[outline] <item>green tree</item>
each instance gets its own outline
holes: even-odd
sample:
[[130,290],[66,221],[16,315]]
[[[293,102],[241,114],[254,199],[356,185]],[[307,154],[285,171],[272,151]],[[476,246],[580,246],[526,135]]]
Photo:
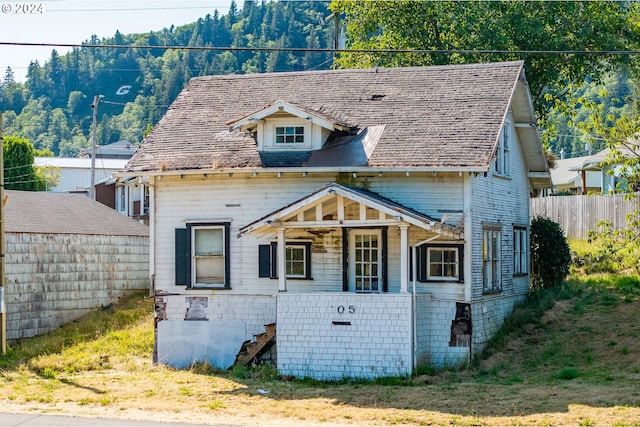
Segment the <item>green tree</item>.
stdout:
[[610,152],[606,161],[612,168],[608,173],[617,175],[619,179],[616,190],[637,201],[638,208],[626,216],[627,226],[616,230],[610,222],[601,222],[596,230],[589,231],[589,238],[598,249],[597,256],[602,262],[620,270],[630,269],[636,272],[640,271],[638,260],[640,256],[640,100],[640,87],[634,78],[628,82],[631,86],[626,105],[613,113],[607,106],[616,105],[618,93],[603,92],[600,102],[586,103],[591,113],[586,121],[580,124],[588,131],[591,138],[604,141]]
[[5,185],[5,189],[31,191],[40,191],[45,190],[46,186],[45,182],[39,178],[33,165],[34,161],[34,147],[28,140],[11,136],[3,138],[4,173]]
[[[468,50],[500,50],[506,53],[401,53],[391,52],[343,53],[338,59],[338,66],[345,68],[358,67],[447,64],[522,59],[526,61],[527,77],[538,114],[542,117],[551,105],[562,102],[568,86],[582,84],[586,76],[598,78],[608,71],[633,64],[629,55],[608,56],[534,53],[538,51],[565,51],[624,50],[636,48],[640,37],[638,29],[638,4],[630,2],[557,1],[552,2],[526,1],[425,1],[366,1],[334,0],[330,7],[343,16],[346,24],[347,48],[355,49]],[[532,53],[508,53],[518,50]]]
[[545,217],[537,216],[531,222],[530,236],[531,242],[532,272],[532,286],[535,288],[547,288],[560,285],[564,280],[569,272],[571,261],[571,256],[570,249],[563,231],[559,224]]

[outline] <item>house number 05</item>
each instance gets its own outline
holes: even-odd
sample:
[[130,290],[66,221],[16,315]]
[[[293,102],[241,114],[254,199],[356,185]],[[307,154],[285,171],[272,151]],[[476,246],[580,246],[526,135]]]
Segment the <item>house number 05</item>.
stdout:
[[354,314],[355,312],[355,306],[351,305],[346,308],[342,305],[340,305],[337,307],[337,311],[339,314],[343,314],[346,310],[349,314]]

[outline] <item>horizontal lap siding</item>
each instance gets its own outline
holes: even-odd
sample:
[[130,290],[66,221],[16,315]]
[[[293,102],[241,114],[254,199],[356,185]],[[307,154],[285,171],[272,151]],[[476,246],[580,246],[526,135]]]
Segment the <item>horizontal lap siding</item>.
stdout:
[[[527,168],[516,132],[512,125],[510,132],[510,178],[497,177],[491,170],[486,176],[481,175],[471,178],[472,192],[471,210],[472,270],[472,300],[483,304],[473,304],[474,348],[478,346],[482,347],[491,336],[497,331],[505,316],[509,314],[515,304],[522,300],[529,290],[529,277],[519,278],[513,276],[513,225],[529,225],[529,186]],[[502,293],[483,295],[482,270],[482,237],[483,223],[497,224],[501,226],[501,265]]]
[[[332,175],[321,177],[290,174],[280,178],[255,177],[245,178],[223,175],[203,177],[167,178],[157,181],[155,192],[155,234],[155,286],[159,293],[181,292],[186,288],[174,286],[174,228],[185,228],[185,220],[212,220],[231,219],[231,288],[230,293],[271,295],[279,290],[277,280],[258,277],[258,245],[274,239],[267,237],[237,237],[240,228],[313,192],[336,179]],[[456,175],[452,175],[454,182],[449,187],[430,174],[418,176],[393,178],[389,177],[367,178],[366,186],[371,190],[397,202],[440,218],[444,211],[462,209],[462,197],[451,196],[462,192],[462,180]],[[304,231],[287,230],[287,238],[299,237],[313,240],[312,261],[312,280],[287,280],[288,290],[295,292],[318,291],[340,291],[342,286],[342,253],[341,230],[335,230],[319,237]],[[389,228],[389,268],[390,289],[399,289],[399,236],[397,227]]]

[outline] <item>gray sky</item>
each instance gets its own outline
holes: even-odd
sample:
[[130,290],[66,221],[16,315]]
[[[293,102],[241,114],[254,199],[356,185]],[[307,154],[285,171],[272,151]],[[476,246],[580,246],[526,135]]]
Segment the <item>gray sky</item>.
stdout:
[[[100,38],[113,36],[117,30],[124,34],[157,31],[172,25],[178,26],[195,21],[216,9],[222,14],[226,14],[231,0],[53,0],[20,2],[0,0],[0,42],[21,43],[51,43],[78,44],[89,39],[94,34]],[[8,65],[12,68],[18,81],[23,81],[30,61],[37,60],[42,64],[50,57],[53,47],[0,46],[0,78],[3,78]],[[62,55],[70,49],[57,47],[58,54]],[[242,0],[236,0],[237,6],[242,7]]]

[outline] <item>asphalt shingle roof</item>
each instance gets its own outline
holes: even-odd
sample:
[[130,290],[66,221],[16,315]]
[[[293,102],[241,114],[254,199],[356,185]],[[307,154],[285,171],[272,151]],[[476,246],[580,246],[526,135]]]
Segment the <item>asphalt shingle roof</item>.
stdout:
[[[341,70],[199,77],[191,80],[152,132],[147,136],[125,168],[125,172],[227,168],[257,168],[281,165],[283,159],[273,162],[269,156],[260,156],[255,142],[249,132],[229,131],[229,122],[249,115],[280,100],[323,114],[341,122],[355,124],[360,130],[373,126],[385,127],[369,157],[368,167],[488,167],[502,123],[523,65],[521,61],[511,62],[446,66]],[[286,163],[291,166],[303,166],[303,156],[291,156]]]
[[4,210],[5,216],[5,231],[20,233],[71,234],[105,235],[124,236],[149,236],[148,227],[126,216],[120,214],[108,207],[85,196],[59,193],[35,192],[6,190],[5,194],[9,196]]

